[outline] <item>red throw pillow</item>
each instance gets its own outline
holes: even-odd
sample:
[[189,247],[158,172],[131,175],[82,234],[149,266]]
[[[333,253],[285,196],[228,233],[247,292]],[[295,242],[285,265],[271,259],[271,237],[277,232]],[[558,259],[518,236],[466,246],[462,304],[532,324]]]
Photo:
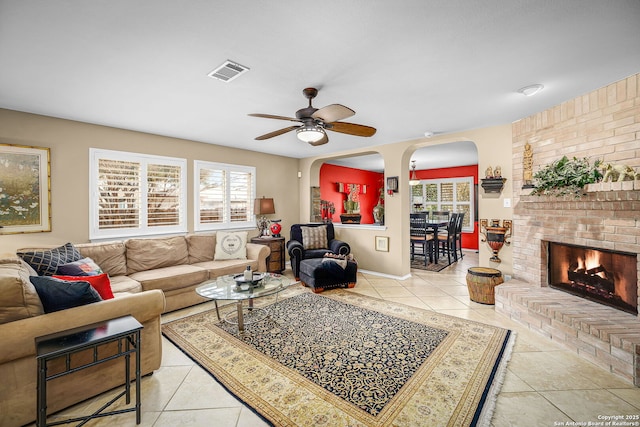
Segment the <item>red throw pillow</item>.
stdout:
[[69,281],[84,281],[89,282],[92,287],[96,290],[103,300],[111,299],[115,298],[111,288],[109,277],[107,273],[102,274],[93,276],[62,276],[56,275],[52,277],[54,277],[62,280]]

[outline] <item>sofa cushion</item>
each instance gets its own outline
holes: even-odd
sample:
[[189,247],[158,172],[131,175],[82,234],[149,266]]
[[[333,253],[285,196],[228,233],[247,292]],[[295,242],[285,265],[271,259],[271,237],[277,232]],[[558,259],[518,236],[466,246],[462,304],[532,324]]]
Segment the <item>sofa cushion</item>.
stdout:
[[94,276],[102,274],[103,272],[99,266],[90,258],[86,257],[76,261],[58,266],[56,273],[56,275],[75,276]]
[[176,237],[144,239],[130,239],[125,242],[126,247],[127,269],[127,276],[131,274],[165,267],[188,264],[188,251],[186,239],[180,235]]
[[187,246],[188,244],[189,264],[193,264],[197,262],[212,261],[214,257],[216,242],[216,234],[192,234],[186,236]]
[[56,274],[58,266],[82,259],[82,256],[74,246],[73,244],[69,243],[53,249],[26,251],[19,251],[17,254],[31,266],[40,275],[51,276]]
[[322,226],[310,227],[304,226],[300,227],[302,235],[303,241],[302,243],[305,250],[310,249],[325,249],[328,247],[327,230],[326,226]]
[[247,232],[227,232],[221,231],[217,233],[214,260],[245,259],[246,259]]
[[152,289],[159,289],[165,291],[184,288],[192,285],[201,283],[207,280],[209,275],[207,270],[196,266],[188,265],[175,265],[177,266],[166,267],[137,272],[130,275],[130,278],[140,283],[144,291]]
[[115,297],[117,297],[121,294],[126,294],[143,292],[140,283],[129,277],[124,275],[122,276],[110,276],[111,289]]
[[101,269],[104,272],[108,274],[112,277],[126,275],[127,271],[126,266],[126,246],[122,240],[117,242],[91,243],[75,244],[78,251],[85,257],[91,258]]
[[55,275],[52,277],[66,281],[85,281],[89,283],[98,293],[103,300],[111,299],[115,297],[112,291],[109,276],[105,273],[97,275],[89,276],[75,276]]
[[192,265],[209,270],[209,278],[213,278],[230,274],[240,274],[245,270],[247,266],[250,266],[253,271],[258,271],[259,267],[259,261],[247,259],[245,260],[230,260],[210,261],[200,262]]
[[45,313],[49,313],[97,302],[102,300],[100,296],[94,288],[87,281],[65,281],[51,277],[39,276],[31,276],[30,280],[35,287],[44,308]]
[[44,314],[43,306],[35,288],[29,280],[29,276],[35,274],[34,270],[22,260],[16,257],[0,259],[0,324]]

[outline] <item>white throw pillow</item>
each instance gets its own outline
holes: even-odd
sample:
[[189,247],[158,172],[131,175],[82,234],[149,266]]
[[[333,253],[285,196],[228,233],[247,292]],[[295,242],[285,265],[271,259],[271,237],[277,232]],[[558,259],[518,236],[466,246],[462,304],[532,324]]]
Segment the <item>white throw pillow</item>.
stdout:
[[216,243],[214,259],[217,260],[242,259],[247,259],[246,252],[247,236],[247,232],[228,232],[220,231],[216,233]]

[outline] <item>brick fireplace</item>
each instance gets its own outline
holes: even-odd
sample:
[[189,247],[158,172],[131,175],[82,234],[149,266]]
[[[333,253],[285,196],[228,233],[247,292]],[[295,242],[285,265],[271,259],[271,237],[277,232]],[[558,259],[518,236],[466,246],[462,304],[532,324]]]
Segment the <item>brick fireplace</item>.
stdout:
[[[589,193],[579,199],[569,196],[560,198],[548,196],[522,196],[514,212],[514,229],[517,229],[518,238],[514,246],[514,276],[538,286],[549,286],[547,242],[553,242],[635,254],[640,253],[640,188],[628,191],[602,191]],[[640,257],[636,256],[637,277],[636,286],[640,283]]]
[[549,241],[630,254],[636,265],[636,288],[640,282],[640,181],[592,184],[587,195],[579,198],[528,195],[523,186],[523,154],[526,143],[533,148],[533,172],[563,156],[603,160],[603,163],[625,164],[640,171],[640,75],[639,73],[516,122],[512,126],[513,146],[513,232],[511,248],[513,255],[513,279],[496,288],[496,311],[573,350],[579,355],[640,387],[640,315],[630,313],[559,290],[550,288],[548,275]]
[[522,196],[514,210],[514,280],[496,288],[496,311],[506,315],[514,320],[576,352],[581,356],[640,387],[640,316],[636,315],[549,287],[548,266],[549,259],[548,242],[553,242],[619,251],[636,255],[630,258],[636,263],[636,288],[640,282],[640,257],[637,243],[640,238],[640,181],[636,181],[639,190],[594,192],[577,199],[571,197],[561,198],[545,196]]

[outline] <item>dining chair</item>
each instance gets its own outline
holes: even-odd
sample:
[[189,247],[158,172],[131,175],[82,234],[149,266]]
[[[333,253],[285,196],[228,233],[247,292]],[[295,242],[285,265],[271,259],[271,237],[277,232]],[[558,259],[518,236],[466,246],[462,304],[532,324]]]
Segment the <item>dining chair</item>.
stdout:
[[432,211],[431,214],[431,218],[435,220],[443,220],[448,221],[450,218],[450,212],[448,211]]
[[458,213],[452,213],[449,219],[446,232],[438,233],[438,239],[437,246],[436,250],[439,250],[442,255],[447,254],[448,260],[448,264],[451,265],[451,256],[453,253],[455,261],[457,261],[457,257],[455,251],[455,241],[456,237],[455,232],[457,223]]
[[[428,213],[424,213],[414,213],[410,214],[410,246],[411,260],[413,261],[416,255],[424,257],[424,265],[427,266],[427,256],[432,262],[435,248],[433,235],[427,227],[428,217]],[[416,251],[421,248],[420,252]]]
[[460,259],[462,259],[464,255],[462,251],[462,245],[461,241],[462,233],[462,227],[465,214],[466,213],[462,212],[458,214],[456,222],[456,227],[454,245],[454,252],[455,256],[454,258],[456,262],[458,259],[457,254],[458,250],[460,254]]

